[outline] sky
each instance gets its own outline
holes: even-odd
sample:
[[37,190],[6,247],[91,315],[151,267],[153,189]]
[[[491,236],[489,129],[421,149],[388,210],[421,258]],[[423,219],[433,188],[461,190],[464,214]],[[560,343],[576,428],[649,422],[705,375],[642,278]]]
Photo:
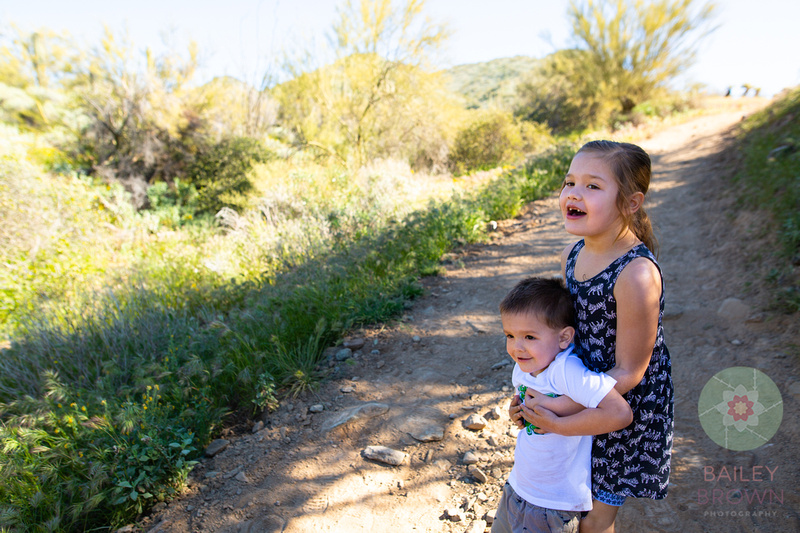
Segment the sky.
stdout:
[[[184,50],[190,39],[198,43],[201,55],[200,79],[205,80],[221,75],[230,75],[254,83],[268,70],[284,48],[322,49],[336,16],[341,0],[195,0],[136,0],[0,0],[0,36],[9,37],[12,23],[25,30],[44,28],[67,33],[87,45],[98,44],[105,24],[116,31],[127,30],[130,39],[137,47],[163,50],[166,42]],[[800,0],[719,0],[715,31],[700,44],[696,63],[677,84],[680,89],[697,82],[704,84],[709,92],[722,93],[731,85],[735,96],[741,94],[743,84],[760,87],[762,96],[772,96],[784,88],[800,85],[800,31],[796,28],[800,15]],[[443,67],[520,55],[540,58],[571,43],[567,12],[568,0],[426,0],[426,13],[433,21],[446,23],[452,34],[436,64]]]

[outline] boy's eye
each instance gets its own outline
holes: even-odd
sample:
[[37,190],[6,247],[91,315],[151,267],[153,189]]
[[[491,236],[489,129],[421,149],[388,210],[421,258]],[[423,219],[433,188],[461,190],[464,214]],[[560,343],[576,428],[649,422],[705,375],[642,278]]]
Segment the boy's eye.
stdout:
[[565,180],[564,185],[564,187],[573,186],[574,186],[574,182],[570,180]]

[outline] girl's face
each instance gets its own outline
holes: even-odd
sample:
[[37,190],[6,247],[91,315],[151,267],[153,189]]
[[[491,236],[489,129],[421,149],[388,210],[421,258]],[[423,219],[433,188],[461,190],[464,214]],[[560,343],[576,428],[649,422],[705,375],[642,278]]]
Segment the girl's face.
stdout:
[[597,237],[608,235],[615,238],[619,235],[622,224],[622,218],[616,203],[619,190],[619,185],[610,168],[602,158],[592,153],[578,153],[573,159],[562,190],[559,201],[566,231],[574,235],[586,237]]

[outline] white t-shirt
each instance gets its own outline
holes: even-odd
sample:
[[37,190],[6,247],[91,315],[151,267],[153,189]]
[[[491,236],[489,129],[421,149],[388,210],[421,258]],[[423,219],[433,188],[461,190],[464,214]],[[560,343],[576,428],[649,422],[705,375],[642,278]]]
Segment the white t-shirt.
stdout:
[[[552,433],[542,434],[529,433],[524,428],[518,434],[513,468],[508,481],[517,494],[530,503],[548,509],[571,511],[585,511],[592,509],[591,482],[591,436],[564,436]],[[512,382],[517,393],[528,387],[545,394],[565,395],[588,408],[595,408],[616,384],[616,380],[605,374],[594,372],[586,368],[580,359],[572,353],[573,345],[557,355],[553,362],[537,376],[523,372],[516,363],[512,375]]]

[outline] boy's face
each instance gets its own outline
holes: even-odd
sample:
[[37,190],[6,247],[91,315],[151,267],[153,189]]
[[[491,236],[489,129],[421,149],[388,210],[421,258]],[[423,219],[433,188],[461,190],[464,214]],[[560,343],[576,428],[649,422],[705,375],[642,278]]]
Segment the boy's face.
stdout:
[[566,327],[559,330],[552,328],[542,321],[536,314],[528,313],[524,314],[502,314],[501,318],[506,339],[508,353],[524,372],[537,375],[549,366],[559,352],[567,348],[572,341],[574,334],[574,328]]

